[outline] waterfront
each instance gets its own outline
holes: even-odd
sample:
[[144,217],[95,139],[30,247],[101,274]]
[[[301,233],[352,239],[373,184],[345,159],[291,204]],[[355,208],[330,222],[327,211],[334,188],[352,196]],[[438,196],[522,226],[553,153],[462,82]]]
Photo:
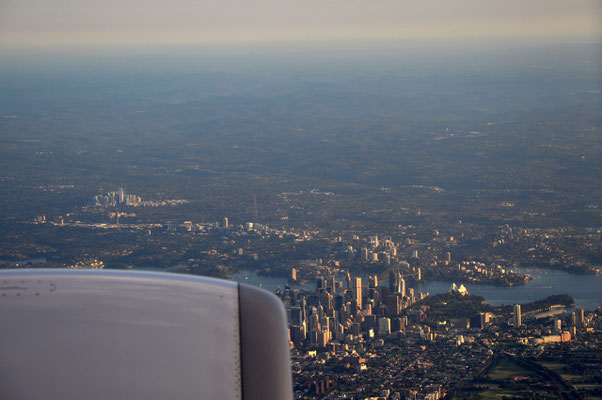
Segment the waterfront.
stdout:
[[[287,278],[273,277],[259,276],[253,271],[244,270],[234,275],[230,278],[232,280],[254,286],[260,286],[269,291],[273,292],[277,287],[284,288],[284,285],[288,283]],[[311,290],[315,289],[315,281],[310,281],[294,287],[304,289]]]
[[[478,295],[484,297],[487,303],[495,306],[506,304],[525,303],[541,299],[556,294],[568,294],[574,298],[577,307],[592,310],[602,304],[602,275],[587,275],[571,274],[564,271],[534,267],[514,268],[516,272],[530,275],[532,279],[524,285],[509,287],[482,284],[464,283],[470,294]],[[259,276],[254,271],[243,270],[229,279],[255,286],[261,286],[265,289],[272,292],[278,287],[282,288],[288,283],[287,278]],[[420,292],[427,292],[432,295],[449,291],[453,281],[449,280],[437,280],[418,285],[415,289]],[[19,261],[7,260],[0,260],[0,262],[18,263],[22,266],[28,262],[37,263],[45,263],[46,259],[40,258]],[[166,270],[159,267],[138,267],[134,270],[143,270],[157,272],[162,272]],[[299,286],[304,289],[311,290],[315,289],[315,282],[310,281]],[[361,275],[364,280],[368,277]],[[454,282],[458,285],[463,282]]]
[[[516,272],[529,274],[533,279],[524,285],[508,287],[480,284],[464,283],[470,294],[478,295],[484,297],[489,304],[494,305],[525,303],[541,299],[556,294],[569,294],[574,298],[577,307],[588,309],[594,309],[602,304],[602,275],[577,275],[558,270],[551,270],[533,267],[527,268],[515,268]],[[287,278],[263,277],[251,271],[243,271],[232,276],[232,280],[256,286],[262,285],[264,289],[272,291],[277,287],[283,288],[287,282]],[[453,281],[431,281],[417,286],[416,290],[422,292],[428,292],[432,295],[449,291]],[[310,290],[315,289],[315,283],[310,281],[300,287]]]
[[[508,287],[480,284],[464,284],[470,294],[478,295],[484,297],[489,304],[494,305],[525,303],[541,299],[556,294],[568,294],[574,298],[577,307],[588,309],[594,309],[602,304],[602,275],[585,275],[571,274],[564,271],[531,267],[525,268],[515,268],[516,272],[532,275],[532,279],[524,285]],[[417,290],[434,294],[449,291],[452,281],[431,281],[419,286]]]

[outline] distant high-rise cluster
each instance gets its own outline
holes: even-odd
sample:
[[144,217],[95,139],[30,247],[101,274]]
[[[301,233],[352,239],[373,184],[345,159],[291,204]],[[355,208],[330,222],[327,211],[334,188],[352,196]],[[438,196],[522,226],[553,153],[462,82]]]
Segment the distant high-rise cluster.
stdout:
[[96,206],[114,206],[121,205],[132,206],[136,206],[141,205],[142,201],[141,197],[133,194],[127,194],[123,188],[119,188],[118,191],[111,192],[101,195],[95,196],[94,201]]
[[390,237],[385,237],[383,241],[376,235],[369,236],[367,239],[362,241],[358,235],[354,235],[351,241],[347,247],[347,251],[355,255],[364,261],[371,262],[378,262],[383,261],[387,265],[392,265],[396,259],[397,255],[397,247]]

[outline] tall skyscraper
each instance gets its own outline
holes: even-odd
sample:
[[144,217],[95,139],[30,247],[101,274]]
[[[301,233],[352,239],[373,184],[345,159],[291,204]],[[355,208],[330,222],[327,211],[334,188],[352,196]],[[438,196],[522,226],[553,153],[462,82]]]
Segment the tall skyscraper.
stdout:
[[392,293],[394,294],[390,294],[387,305],[389,314],[392,315],[399,315],[401,311],[401,300],[398,293]]
[[514,313],[513,314],[513,319],[514,327],[517,328],[521,326],[522,326],[521,308],[520,304],[516,304],[513,309]]
[[575,315],[573,325],[577,327],[584,327],[585,325],[585,321],[584,310],[582,309],[575,309],[574,312]]
[[396,292],[396,272],[392,270],[389,273],[389,289],[391,293]]
[[358,310],[362,310],[362,280],[360,277],[356,277],[353,281],[353,285],[352,289],[353,297],[357,304]]
[[326,348],[327,344],[328,344],[330,335],[329,331],[319,331],[317,335],[317,343],[319,348]]
[[404,279],[400,276],[399,279],[400,280],[399,287],[402,298],[406,296],[406,284]]
[[329,332],[330,330],[330,325],[329,318],[326,316],[322,316],[320,320],[320,326],[321,330],[325,332]]
[[309,317],[309,326],[308,328],[310,332],[317,331],[319,330],[319,316],[317,311],[314,306],[313,308],[312,306],[312,312]]
[[291,307],[290,310],[291,319],[290,320],[291,325],[294,325],[301,326],[304,321],[303,319],[303,315],[302,311],[300,307]]
[[229,221],[227,217],[224,217],[223,220],[223,226],[224,228],[228,228],[229,226]]
[[404,296],[406,291],[405,285],[405,281],[402,277],[402,276],[398,269],[397,271],[391,271],[389,275],[389,288],[392,294],[393,293],[401,293],[403,297]]
[[327,281],[326,286],[331,289],[331,293],[334,295],[336,293],[337,285],[336,277],[337,276],[333,275],[329,277],[328,277]]

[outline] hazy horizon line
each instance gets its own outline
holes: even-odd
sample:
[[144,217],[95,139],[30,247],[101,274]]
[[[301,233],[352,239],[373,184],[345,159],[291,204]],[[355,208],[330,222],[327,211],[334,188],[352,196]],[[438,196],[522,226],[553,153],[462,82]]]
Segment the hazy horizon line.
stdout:
[[602,45],[602,36],[560,35],[558,36],[529,36],[447,37],[344,39],[318,40],[292,40],[288,39],[267,41],[230,41],[199,43],[178,43],[166,44],[154,43],[138,44],[126,43],[109,45],[105,44],[89,45],[52,45],[28,46],[0,44],[0,53],[12,55],[84,54],[115,54],[126,53],[130,55],[143,55],[173,53],[184,51],[207,51],[219,53],[236,53],[248,51],[285,52],[342,50],[340,51],[355,50],[363,51],[367,50],[408,49],[420,50],[429,48],[450,47],[462,49],[477,49],[484,46],[492,50],[491,46],[499,48],[520,48],[588,45],[589,46]]

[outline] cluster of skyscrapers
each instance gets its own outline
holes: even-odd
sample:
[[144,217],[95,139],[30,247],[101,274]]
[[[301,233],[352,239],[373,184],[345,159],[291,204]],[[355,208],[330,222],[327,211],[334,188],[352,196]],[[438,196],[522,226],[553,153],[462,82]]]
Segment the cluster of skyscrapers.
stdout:
[[118,191],[110,192],[100,195],[95,196],[94,200],[95,206],[115,206],[119,205],[134,206],[140,205],[142,201],[141,197],[133,194],[127,194],[123,188],[119,188]]
[[[408,324],[408,317],[400,315],[403,309],[417,302],[413,289],[406,289],[406,282],[399,271],[390,271],[388,286],[379,286],[378,276],[370,276],[366,286],[360,277],[346,276],[346,282],[337,280],[335,276],[327,277],[319,276],[316,280],[316,290],[312,292],[295,290],[287,286],[280,294],[287,310],[289,320],[290,338],[293,345],[299,347],[308,346],[320,348],[334,347],[360,336],[368,337],[388,336],[397,331],[403,331]],[[422,293],[418,300],[423,297]]]
[[394,242],[389,238],[385,238],[384,240],[380,240],[378,236],[369,236],[367,241],[363,244],[358,235],[354,235],[351,242],[347,250],[352,253],[359,252],[359,256],[363,261],[374,262],[384,261],[386,265],[391,265],[392,260],[397,257],[397,248]]

